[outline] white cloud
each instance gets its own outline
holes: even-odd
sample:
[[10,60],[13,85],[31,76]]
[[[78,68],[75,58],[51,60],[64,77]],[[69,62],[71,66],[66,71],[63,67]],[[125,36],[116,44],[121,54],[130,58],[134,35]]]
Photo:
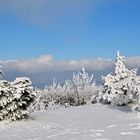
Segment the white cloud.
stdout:
[[88,69],[92,69],[96,70],[103,69],[107,67],[111,66],[112,62],[113,61],[101,59],[88,59],[74,60],[62,61],[58,61],[54,60],[52,55],[43,55],[37,58],[33,58],[25,60],[15,60],[1,61],[1,64],[4,68],[9,69],[17,70],[25,72],[35,72],[48,70],[49,71],[54,71],[61,70],[59,71],[70,70],[77,70],[84,66]]
[[136,56],[134,57],[126,58],[126,62],[125,62],[128,67],[133,68],[140,68],[140,56]]
[[53,59],[52,55],[43,55],[39,57],[40,58],[35,59],[37,63],[42,64],[48,64],[52,62],[53,60]]
[[[16,70],[24,72],[33,72],[50,71],[64,71],[75,70],[79,70],[83,65],[86,69],[93,70],[103,70],[110,67],[113,67],[113,61],[109,59],[104,59],[100,58],[94,59],[90,59],[72,60],[63,61],[65,60],[59,60],[59,61],[54,59],[52,55],[48,54],[50,55],[43,55],[37,58],[34,58],[22,60],[14,60],[0,61],[0,63],[3,67],[3,68],[11,70]],[[130,58],[126,58],[125,64],[129,67],[127,68],[140,68],[140,57],[132,57]]]
[[[58,80],[61,82],[71,77],[72,72],[80,70],[83,65],[85,67],[87,71],[89,71],[93,73],[95,78],[97,81],[101,81],[101,76],[110,72],[111,72],[114,65],[113,66],[113,61],[109,59],[104,59],[100,58],[94,59],[88,59],[74,60],[70,60],[66,61],[62,60],[59,61],[54,59],[52,55],[43,55],[37,58],[33,58],[24,60],[14,60],[0,61],[0,65],[2,65],[5,75],[6,79],[11,80],[12,78],[12,81],[15,77],[22,76],[26,76],[30,77],[34,84],[34,85],[42,87],[48,84],[52,83],[53,78],[56,77],[56,80]],[[126,58],[126,60],[125,62],[127,67],[132,69],[135,68],[140,68],[140,57],[132,57],[130,58]]]

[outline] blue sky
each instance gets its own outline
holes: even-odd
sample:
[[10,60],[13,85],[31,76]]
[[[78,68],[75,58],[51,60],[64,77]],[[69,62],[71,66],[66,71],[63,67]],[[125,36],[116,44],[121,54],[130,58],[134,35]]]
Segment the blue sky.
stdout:
[[[28,76],[33,82],[35,86],[42,87],[53,82],[54,77],[61,82],[71,77],[73,72],[80,70],[83,65],[89,73],[93,73],[95,80],[100,81],[102,76],[112,71],[114,58],[115,58],[117,50],[120,50],[121,54],[127,57],[126,65],[130,68],[140,68],[140,0],[4,0],[0,0],[0,63],[5,74],[3,79],[12,80],[16,77],[23,76]],[[102,59],[96,59],[98,58],[104,58]]]
[[131,56],[140,56],[140,9],[140,0],[65,0],[29,0],[21,1],[13,0],[11,3],[9,0],[5,0],[5,2],[0,2],[0,60],[13,59],[24,59],[42,56],[40,55],[50,54],[57,60],[69,60],[73,59],[79,60],[85,58],[96,58],[100,57],[105,58],[109,58],[113,59],[115,54],[117,50],[120,50],[122,54],[128,57]]

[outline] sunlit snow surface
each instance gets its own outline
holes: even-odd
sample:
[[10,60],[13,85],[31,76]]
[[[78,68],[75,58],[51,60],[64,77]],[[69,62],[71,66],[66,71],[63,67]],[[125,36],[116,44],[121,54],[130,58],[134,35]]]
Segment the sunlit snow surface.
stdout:
[[77,107],[65,108],[57,110],[42,112],[35,112],[31,114],[31,118],[29,120],[9,123],[1,122],[0,125],[0,140],[139,140],[140,138],[140,118],[131,113],[128,109],[124,107],[121,109],[125,111],[122,111],[119,109],[110,108],[109,106],[105,105],[96,104],[94,105],[90,105]]

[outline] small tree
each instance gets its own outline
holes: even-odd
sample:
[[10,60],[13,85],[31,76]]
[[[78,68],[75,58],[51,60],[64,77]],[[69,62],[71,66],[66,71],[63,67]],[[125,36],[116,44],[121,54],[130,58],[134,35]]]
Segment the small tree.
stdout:
[[132,110],[134,113],[140,112],[140,78],[138,75],[134,80],[132,84],[133,84],[131,87],[131,92],[132,90],[133,94],[132,93],[130,97],[131,99],[134,103],[134,107],[133,105]]
[[105,77],[103,77],[104,83],[103,88],[98,94],[98,100],[101,101],[118,105],[124,105],[132,101],[130,98],[130,95],[134,94],[131,89],[131,88],[136,77],[136,70],[128,70],[123,63],[124,56],[120,56],[119,52],[117,52],[117,56],[115,64],[115,68],[114,73],[109,74]]
[[83,66],[82,71],[79,71],[76,75],[74,72],[72,79],[73,80],[70,80],[66,81],[64,86],[65,90],[65,91],[70,98],[70,100],[72,96],[73,98],[73,100],[72,101],[74,105],[81,105],[86,103],[91,100],[90,99],[90,98],[94,93],[95,95],[96,90],[97,90],[95,82],[93,80],[93,75],[89,76],[90,75],[86,72],[84,67]]
[[19,78],[17,78],[12,82],[10,82],[2,80],[0,82],[0,116],[0,120],[13,120],[11,121],[22,119],[28,116],[29,112],[28,107],[29,109],[30,104],[34,101],[35,96],[35,92],[33,91],[33,87],[31,86],[31,82],[29,78],[23,77]]

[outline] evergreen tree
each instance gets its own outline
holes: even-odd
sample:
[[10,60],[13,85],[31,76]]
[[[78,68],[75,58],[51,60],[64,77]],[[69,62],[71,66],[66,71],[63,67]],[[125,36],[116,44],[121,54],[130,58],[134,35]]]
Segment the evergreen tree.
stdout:
[[134,107],[133,105],[132,110],[134,113],[140,112],[140,78],[138,75],[133,82],[133,85],[131,85],[131,92],[132,90],[133,94],[132,93],[130,97],[134,103]]
[[31,86],[31,82],[29,78],[23,77],[19,78],[17,78],[12,82],[10,82],[3,80],[0,81],[0,120],[13,120],[11,121],[22,119],[28,116],[29,112],[28,108],[33,101],[35,97],[35,92],[33,91],[33,87]]
[[115,63],[115,68],[114,73],[109,74],[105,77],[103,77],[104,82],[103,89],[99,92],[98,96],[98,100],[105,102],[114,104],[119,105],[124,105],[132,101],[130,98],[130,95],[133,94],[131,89],[134,79],[135,81],[136,75],[136,70],[128,70],[123,63],[124,59],[123,61],[124,57],[122,55],[121,57],[118,51],[117,53],[117,57]]

